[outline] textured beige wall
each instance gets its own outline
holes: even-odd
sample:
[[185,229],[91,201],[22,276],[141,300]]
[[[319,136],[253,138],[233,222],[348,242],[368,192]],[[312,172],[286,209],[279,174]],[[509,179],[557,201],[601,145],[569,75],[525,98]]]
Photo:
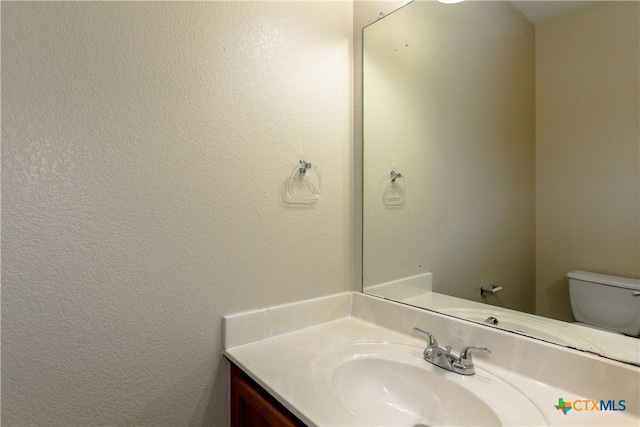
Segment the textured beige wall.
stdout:
[[639,2],[604,2],[582,12],[536,27],[537,94],[537,147],[536,156],[537,204],[537,235],[536,314],[573,321],[569,300],[567,272],[576,269],[636,278],[640,277],[640,60]]
[[[228,365],[221,355],[221,316],[228,313],[349,290],[353,274],[352,105],[352,4],[347,2],[2,2],[2,425],[228,425]],[[324,178],[320,201],[311,208],[290,208],[279,201],[280,186],[301,157],[318,165]]]
[[[432,271],[434,291],[472,300],[480,300],[479,287],[494,281],[505,286],[505,291],[486,301],[530,312],[534,311],[534,194],[534,35],[532,26],[509,2],[470,2],[453,5],[425,2],[410,4],[398,14],[393,14],[366,30],[365,116],[364,233],[365,284],[371,285]],[[391,170],[401,171],[406,192],[403,208],[386,208],[382,202],[382,192]]]

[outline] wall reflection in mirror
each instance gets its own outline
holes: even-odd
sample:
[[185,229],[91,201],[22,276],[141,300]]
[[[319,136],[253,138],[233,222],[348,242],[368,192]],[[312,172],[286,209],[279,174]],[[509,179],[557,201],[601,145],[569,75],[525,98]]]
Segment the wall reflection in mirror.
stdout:
[[498,327],[632,363],[640,364],[640,212],[640,14],[638,2],[544,2],[470,1],[450,5],[417,0],[363,29],[363,287],[365,292]]

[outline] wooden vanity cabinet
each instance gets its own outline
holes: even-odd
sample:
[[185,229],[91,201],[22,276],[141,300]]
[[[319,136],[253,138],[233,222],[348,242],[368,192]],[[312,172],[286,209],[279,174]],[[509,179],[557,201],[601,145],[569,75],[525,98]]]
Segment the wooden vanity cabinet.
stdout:
[[306,427],[303,423],[252,379],[238,367],[234,364],[230,362],[230,371],[231,379],[230,383],[231,405],[231,427]]

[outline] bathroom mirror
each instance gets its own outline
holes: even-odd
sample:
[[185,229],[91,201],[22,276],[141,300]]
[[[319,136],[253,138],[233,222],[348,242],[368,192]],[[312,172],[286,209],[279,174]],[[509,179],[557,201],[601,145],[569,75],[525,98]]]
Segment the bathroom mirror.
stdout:
[[640,339],[575,323],[570,300],[568,272],[576,270],[640,279],[640,11],[638,2],[612,1],[592,2],[468,1],[450,5],[432,1],[414,1],[363,29],[363,292],[595,353],[629,363],[640,364]]

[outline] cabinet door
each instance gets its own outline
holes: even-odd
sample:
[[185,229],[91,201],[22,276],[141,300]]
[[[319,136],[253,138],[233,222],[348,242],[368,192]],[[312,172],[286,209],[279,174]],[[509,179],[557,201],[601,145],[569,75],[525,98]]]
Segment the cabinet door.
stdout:
[[264,390],[239,368],[235,364],[231,363],[231,427],[304,427],[305,425],[292,414],[281,404]]

